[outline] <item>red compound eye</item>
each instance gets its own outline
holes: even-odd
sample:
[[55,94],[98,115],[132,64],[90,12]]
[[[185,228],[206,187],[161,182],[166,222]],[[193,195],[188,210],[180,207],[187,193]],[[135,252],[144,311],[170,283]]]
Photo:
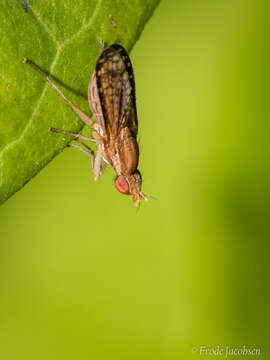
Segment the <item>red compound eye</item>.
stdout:
[[120,193],[123,194],[131,195],[129,189],[129,185],[124,176],[120,175],[121,176],[118,176],[114,182],[116,190]]

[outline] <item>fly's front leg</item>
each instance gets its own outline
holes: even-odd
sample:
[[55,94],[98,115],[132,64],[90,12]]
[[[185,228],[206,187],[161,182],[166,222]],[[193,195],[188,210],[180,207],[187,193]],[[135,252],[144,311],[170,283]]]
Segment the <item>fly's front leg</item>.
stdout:
[[97,181],[99,177],[103,172],[105,167],[105,163],[101,154],[98,150],[96,156],[94,155],[94,151],[89,147],[85,144],[79,140],[75,140],[87,148],[89,150],[86,150],[79,146],[71,144],[67,146],[75,148],[85,153],[89,156],[91,164],[91,169],[92,167],[94,181]]
[[79,146],[73,144],[69,144],[68,147],[74,148],[79,150],[88,155],[89,159],[90,159],[92,171],[94,170],[94,166],[95,158],[94,151],[92,149],[82,142],[78,140],[75,140],[80,143],[88,149],[90,150],[85,150],[85,149]]
[[68,144],[67,147],[75,148],[88,155],[89,158],[91,163],[91,167],[94,174],[95,170],[94,172],[95,165],[95,155],[93,150],[86,144],[82,141],[79,139],[81,139],[94,142],[95,144],[96,142],[96,140],[85,136],[83,135],[70,132],[64,130],[60,130],[55,128],[49,128],[49,131],[58,133],[71,136],[74,137],[74,141],[75,141],[84,146],[86,149],[77,145],[72,144]]
[[89,156],[91,163],[91,168],[92,166],[94,180],[97,181],[99,177],[103,172],[105,168],[105,163],[103,159],[102,151],[100,147],[98,147],[98,150],[95,157],[94,152],[87,144],[86,144],[81,140],[85,140],[93,142],[99,145],[101,141],[102,143],[102,139],[98,133],[99,132],[93,131],[92,135],[96,138],[95,139],[87,137],[83,135],[70,132],[53,128],[49,128],[49,131],[58,133],[71,136],[74,137],[74,140],[84,146],[87,150],[77,145],[69,144],[68,147],[76,148],[77,149],[85,153]]
[[98,150],[95,157],[93,172],[94,181],[97,181],[99,177],[103,172],[105,168],[105,164],[106,165],[103,159],[103,157],[100,149],[98,149]]
[[93,150],[86,144],[79,139],[74,140],[84,146],[87,150],[86,150],[82,147],[73,144],[69,144],[68,147],[71,147],[79,150],[88,155],[89,158],[91,163],[91,169],[92,167],[94,181],[97,181],[99,177],[103,172],[105,167],[105,163],[104,161],[100,150],[97,151],[96,156],[95,155]]

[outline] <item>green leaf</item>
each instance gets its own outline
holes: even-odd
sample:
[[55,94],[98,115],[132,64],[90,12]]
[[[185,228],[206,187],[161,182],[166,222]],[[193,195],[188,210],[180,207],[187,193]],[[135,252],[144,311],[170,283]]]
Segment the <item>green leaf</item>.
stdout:
[[[29,58],[51,76],[68,98],[83,111],[90,114],[87,98],[87,90],[89,79],[100,51],[100,41],[104,40],[106,45],[118,42],[130,51],[160,0],[59,0],[55,2],[51,0],[29,0],[28,9],[19,1],[9,1],[1,0],[0,5],[0,27],[1,31],[0,48],[0,190],[0,204],[21,188],[67,145],[69,139],[47,132],[50,126],[78,133],[84,125],[66,104],[38,73],[23,63],[23,58]],[[110,17],[111,14],[117,26],[113,26]]]

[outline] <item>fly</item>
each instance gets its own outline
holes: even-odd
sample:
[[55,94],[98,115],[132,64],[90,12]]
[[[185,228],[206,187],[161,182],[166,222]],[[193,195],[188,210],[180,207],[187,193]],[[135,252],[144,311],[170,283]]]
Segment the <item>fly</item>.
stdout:
[[28,12],[28,5],[26,1],[24,0],[22,2],[22,6],[25,12]]
[[[113,167],[117,175],[114,184],[117,191],[122,194],[131,195],[135,206],[139,204],[141,198],[148,200],[141,190],[142,178],[138,169],[139,151],[137,140],[138,124],[135,94],[135,84],[134,75],[130,59],[124,47],[118,44],[114,44],[109,47],[102,50],[91,78],[88,89],[88,101],[94,117],[95,122],[73,104],[41,69],[34,64],[31,60],[25,59],[24,62],[30,65],[42,75],[46,80],[68,104],[84,123],[92,128],[92,138],[62,130],[50,128],[49,131],[71,136],[81,145],[67,145],[70,147],[76,148],[85,153],[89,156],[93,173],[94,180],[97,181],[100,175],[103,173],[106,163]],[[96,153],[86,144],[81,140],[87,140],[93,142],[97,145],[97,149]]]

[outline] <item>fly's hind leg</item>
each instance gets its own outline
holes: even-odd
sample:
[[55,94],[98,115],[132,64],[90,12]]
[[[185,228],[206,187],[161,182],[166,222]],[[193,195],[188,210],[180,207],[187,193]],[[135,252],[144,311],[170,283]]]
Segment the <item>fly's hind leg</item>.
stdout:
[[[117,24],[115,20],[112,15],[113,14],[109,14],[109,16],[108,16],[112,26],[114,27],[112,28],[117,28]],[[98,42],[99,42],[101,47],[100,52],[101,55],[104,50],[105,48],[105,43],[102,39],[98,38]]]
[[24,59],[24,63],[25,63],[29,65],[34,69],[40,73],[45,79],[57,92],[67,103],[81,120],[87,125],[91,127],[93,127],[94,122],[84,113],[71,102],[62,92],[54,83],[49,76],[36,65],[30,60],[28,59]]
[[98,37],[97,40],[100,45],[100,55],[101,55],[105,48],[105,43],[102,39]]
[[[117,23],[115,19],[112,14],[108,14],[110,15],[108,16],[111,24],[114,29],[117,29],[118,25],[117,27]],[[116,44],[120,44],[121,43],[121,39],[120,38],[116,38],[115,41]]]
[[113,27],[116,28],[117,28],[117,24],[115,20],[112,15],[113,14],[109,14],[109,18]]

